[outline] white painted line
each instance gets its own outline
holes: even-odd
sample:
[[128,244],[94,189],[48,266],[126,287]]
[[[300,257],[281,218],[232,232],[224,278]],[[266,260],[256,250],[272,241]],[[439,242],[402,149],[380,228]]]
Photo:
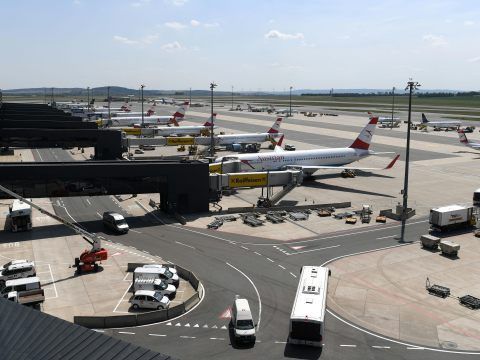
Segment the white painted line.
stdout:
[[378,240],[389,238],[393,238],[399,235],[391,235],[389,236],[379,237],[375,239]]
[[425,348],[423,347],[407,347],[407,350],[425,350]]
[[181,325],[182,324],[179,323],[175,324],[175,326],[180,327]]
[[381,349],[390,349],[390,346],[372,346],[372,348]]
[[129,273],[126,273],[125,278],[124,276],[123,281],[127,281],[127,276],[128,278]]
[[177,241],[174,242],[180,245],[184,246],[194,249],[196,248],[190,245],[186,244],[185,244],[181,242]]
[[343,347],[352,347],[353,348],[358,346],[356,345],[346,344],[342,344],[338,346]]
[[55,282],[55,279],[54,279],[52,270],[50,264],[47,264],[49,268],[50,273],[52,282],[54,288],[55,294],[55,298],[58,298],[58,294]]
[[247,275],[237,268],[227,262],[225,263],[240,273],[250,282],[254,289],[257,295],[258,299],[259,307],[258,319],[257,328],[258,333],[260,329],[261,318],[261,314],[262,306],[260,295],[257,288],[253,282]]
[[136,333],[132,332],[120,331],[117,333],[125,334],[129,334],[133,335]]
[[254,253],[257,255],[261,256],[263,255],[255,251]]
[[104,330],[94,329],[92,330],[100,333],[104,333],[105,331]]
[[266,259],[271,262],[273,263],[275,261],[267,257]]
[[295,255],[305,253],[316,251],[319,251],[332,248],[340,247],[342,245],[333,245],[335,246],[331,246],[320,248],[314,249],[301,251],[293,253],[286,253],[286,255]]
[[226,339],[222,338],[211,337],[210,340],[224,340]]
[[36,150],[41,162],[43,162],[43,159],[41,155],[40,154],[39,150],[38,149],[34,149]]
[[287,269],[285,267],[279,264],[277,265],[284,270]]
[[284,341],[276,341],[273,343],[278,344],[285,344],[288,342]]
[[88,204],[89,205],[91,206],[91,203],[89,199],[87,197],[85,200]]
[[116,306],[113,311],[115,313],[118,307],[123,300],[123,299],[129,290],[131,286],[130,284],[129,284],[120,300],[118,302]]
[[194,339],[197,337],[191,336],[186,336],[182,335],[182,336],[179,337],[181,338],[190,339]]
[[102,218],[102,215],[98,212],[95,213],[100,217],[98,218]]
[[295,278],[297,278],[297,276],[291,272],[289,273]]
[[132,229],[129,230],[135,233],[142,234],[142,232]]
[[147,334],[150,336],[162,337],[166,337],[168,335],[160,334]]
[[242,249],[243,247],[243,249],[248,251],[250,249],[244,246],[240,246]]

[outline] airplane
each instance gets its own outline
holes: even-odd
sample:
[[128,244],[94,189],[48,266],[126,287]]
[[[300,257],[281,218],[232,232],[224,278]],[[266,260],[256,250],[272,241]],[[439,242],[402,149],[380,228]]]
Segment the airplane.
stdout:
[[[380,127],[399,127],[400,125],[400,118],[396,117],[378,116],[378,124],[380,124]],[[372,113],[370,112],[367,113],[372,117]]]
[[343,166],[369,156],[383,154],[368,150],[378,121],[378,117],[372,117],[369,122],[362,130],[356,139],[349,147],[343,148],[318,149],[287,152],[281,146],[283,140],[283,136],[276,145],[273,152],[267,152],[255,154],[244,154],[223,156],[216,159],[215,163],[226,161],[233,161],[237,160],[246,165],[244,171],[249,172],[254,171],[283,170],[291,168],[301,168],[306,176],[310,176],[317,171],[325,169],[356,170],[387,170],[392,168],[400,155],[397,154],[389,164],[384,168],[349,167]]
[[248,111],[253,112],[258,112],[273,111],[273,110],[272,106],[268,106],[262,107],[252,106],[251,104],[247,104],[248,110]]
[[[183,120],[185,114],[189,107],[189,102],[187,101],[178,107],[173,115],[159,116],[143,116],[143,125],[164,125],[171,124]],[[137,125],[142,123],[142,116],[128,117],[129,116],[122,117],[118,117],[118,116],[111,119],[114,126],[132,126]]]
[[159,99],[149,99],[149,102],[152,102],[155,106],[158,103],[162,104],[166,104],[175,105],[177,104],[176,100],[172,98],[171,99],[161,98]]
[[474,143],[469,141],[463,130],[458,130],[459,140],[462,144],[471,148],[475,150],[480,150],[480,143]]
[[219,135],[215,136],[216,141],[216,145],[221,146],[226,146],[238,144],[239,145],[253,144],[255,143],[260,144],[267,141],[273,141],[277,138],[281,138],[284,134],[279,132],[280,127],[283,119],[282,117],[278,117],[275,121],[271,128],[265,133],[255,133],[235,134]]
[[[211,130],[212,123],[210,121],[206,121],[203,125],[185,126],[170,126],[150,127],[145,130],[146,134],[150,134],[154,136],[166,137],[175,135],[180,136],[198,136],[203,134]],[[121,129],[127,133],[134,133],[134,129],[133,131],[132,128],[123,128]],[[135,125],[134,128],[138,128]],[[215,119],[216,114],[214,114]],[[144,134],[142,130],[142,135]],[[137,133],[134,134],[137,135]]]
[[441,130],[442,128],[446,130],[447,131],[451,129],[454,130],[458,130],[458,128],[462,125],[461,121],[452,120],[450,121],[429,121],[426,117],[424,113],[422,113],[422,122],[420,125],[433,127],[435,131],[436,130]]

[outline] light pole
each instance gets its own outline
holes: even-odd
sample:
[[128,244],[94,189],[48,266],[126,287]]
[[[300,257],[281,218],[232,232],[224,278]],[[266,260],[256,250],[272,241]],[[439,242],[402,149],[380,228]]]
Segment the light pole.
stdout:
[[51,91],[51,106],[53,109],[54,105],[54,89],[52,86]]
[[232,84],[232,97],[231,95],[232,99],[232,103],[231,110],[235,109],[234,108],[234,87]]
[[210,82],[211,98],[211,129],[210,133],[211,137],[210,146],[210,156],[213,157],[215,153],[214,144],[214,119],[213,112],[214,114],[213,105],[213,92],[214,88],[218,85],[213,82],[211,84]]
[[395,87],[393,87],[392,90],[392,105],[391,122],[391,129],[393,129],[394,118],[394,114],[395,98]]
[[401,229],[400,242],[405,242],[405,229],[407,217],[408,197],[408,189],[409,167],[410,145],[410,138],[411,116],[411,111],[412,95],[413,91],[421,85],[419,83],[410,80],[407,84],[405,90],[409,89],[409,102],[408,113],[407,136],[406,150],[405,167],[404,183],[403,194],[403,205],[401,218],[402,222],[401,225]]
[[145,86],[145,85],[142,84],[141,87],[141,110],[142,116],[141,114],[142,120],[142,126],[140,127],[144,128],[144,103],[143,90]]
[[111,107],[110,90],[110,86],[108,86],[107,89],[107,94],[108,110],[108,119],[111,120]]
[[89,116],[90,114],[90,89],[91,88],[87,87],[87,112]]
[[190,86],[189,93],[189,103],[191,107],[192,105],[192,90]]
[[290,89],[289,98],[290,101],[288,102],[290,103],[289,108],[289,117],[292,117],[292,88],[294,87],[290,86],[289,91]]

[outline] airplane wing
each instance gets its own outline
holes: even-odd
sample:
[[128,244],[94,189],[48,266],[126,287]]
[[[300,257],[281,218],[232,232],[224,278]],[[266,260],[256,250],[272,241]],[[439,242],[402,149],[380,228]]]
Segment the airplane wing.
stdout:
[[391,169],[399,158],[400,156],[398,153],[393,160],[384,168],[373,168],[361,167],[339,166],[326,166],[318,165],[320,166],[308,165],[296,165],[298,166],[292,165],[286,166],[287,169],[296,169],[300,168],[303,170],[309,171],[313,171],[325,169],[349,170],[387,170]]

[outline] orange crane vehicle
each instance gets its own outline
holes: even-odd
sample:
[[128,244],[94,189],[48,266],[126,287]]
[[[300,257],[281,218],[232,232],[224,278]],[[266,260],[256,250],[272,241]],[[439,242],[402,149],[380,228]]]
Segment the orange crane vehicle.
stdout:
[[101,247],[101,239],[95,234],[89,232],[74,224],[67,221],[59,216],[48,211],[31,202],[31,201],[0,185],[0,190],[21,201],[28,204],[42,213],[58,221],[73,230],[77,234],[82,236],[82,238],[92,246],[90,250],[84,250],[78,258],[75,258],[74,266],[77,270],[77,274],[81,274],[82,272],[99,271],[99,264],[97,263],[108,259],[108,254],[107,250]]

